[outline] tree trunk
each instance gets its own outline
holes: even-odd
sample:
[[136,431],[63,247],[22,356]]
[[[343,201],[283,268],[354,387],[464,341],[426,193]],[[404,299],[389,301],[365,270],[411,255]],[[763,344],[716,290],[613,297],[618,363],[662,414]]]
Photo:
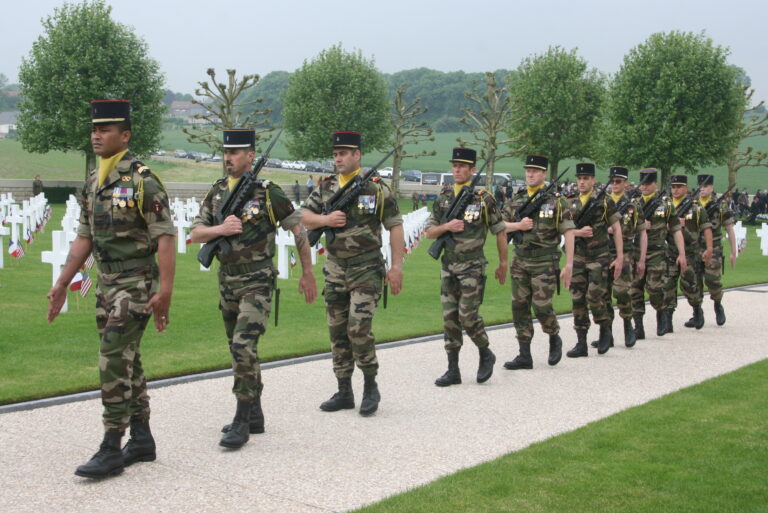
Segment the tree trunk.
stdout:
[[728,186],[729,188],[736,183],[737,173],[739,168],[735,162],[728,162]]
[[488,163],[486,167],[486,184],[485,188],[488,192],[493,193],[494,178],[493,180],[495,165],[495,151],[490,149],[487,153],[487,158],[486,160]]
[[96,155],[91,152],[85,152],[85,181],[87,181],[91,170],[95,168],[96,164]]
[[551,164],[550,169],[550,175],[549,180],[550,182],[554,180],[558,175],[559,171],[558,170],[559,163],[559,159],[553,159],[550,164]]
[[400,173],[401,163],[403,159],[399,152],[397,150],[394,154],[393,163],[393,169],[391,183],[391,188],[393,192],[395,198],[399,197],[399,189]]
[[661,175],[658,182],[659,189],[666,192],[666,186],[668,182],[668,178],[671,174],[671,168],[667,167],[660,167],[659,170]]

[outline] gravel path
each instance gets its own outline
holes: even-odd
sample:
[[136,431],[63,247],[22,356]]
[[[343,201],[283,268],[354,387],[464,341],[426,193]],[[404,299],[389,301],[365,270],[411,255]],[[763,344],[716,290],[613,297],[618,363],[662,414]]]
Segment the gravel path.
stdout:
[[[491,346],[498,356],[495,375],[483,386],[474,382],[478,354],[469,340],[462,354],[463,385],[440,389],[431,384],[446,369],[441,340],[380,350],[382,403],[376,416],[362,419],[354,410],[331,413],[321,412],[317,406],[334,392],[335,384],[328,359],[264,370],[266,434],[256,435],[240,451],[228,451],[218,446],[219,427],[230,420],[234,409],[230,377],[200,381],[152,390],[152,426],[158,446],[158,461],[132,465],[120,476],[98,482],[73,476],[74,468],[88,459],[101,442],[100,401],[90,400],[0,415],[0,512],[95,512],[119,510],[150,512],[313,512],[349,510],[477,464],[768,357],[768,309],[768,285],[726,292],[724,303],[729,322],[723,327],[715,327],[711,301],[705,297],[706,326],[700,332],[682,327],[691,310],[683,300],[675,320],[675,334],[659,338],[651,336],[627,350],[617,321],[617,346],[601,357],[592,348],[588,358],[565,359],[553,369],[546,365],[547,342],[538,327],[533,349],[535,364],[533,371],[505,371],[500,365],[517,353],[512,328],[490,331]],[[570,316],[560,320],[566,351],[576,341]],[[358,406],[362,393],[362,377],[357,371],[353,380]],[[646,317],[648,336],[656,332],[652,309]],[[589,340],[597,337],[593,326]]]

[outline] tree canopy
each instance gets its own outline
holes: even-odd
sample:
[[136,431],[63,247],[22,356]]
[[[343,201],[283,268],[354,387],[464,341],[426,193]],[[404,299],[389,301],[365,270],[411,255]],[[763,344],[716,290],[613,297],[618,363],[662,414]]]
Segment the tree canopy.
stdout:
[[65,4],[43,21],[44,34],[35,41],[29,54],[23,61],[19,71],[20,95],[18,126],[19,138],[25,151],[44,153],[52,150],[81,151],[91,156],[89,103],[92,99],[124,99],[131,100],[133,135],[130,145],[134,153],[147,154],[158,147],[161,128],[163,89],[163,77],[156,62],[148,56],[147,45],[132,29],[111,19],[111,8],[101,0],[72,4]]
[[515,74],[509,78],[509,91],[513,101],[520,109],[520,113],[508,128],[508,133],[521,136],[525,152],[545,155],[549,157],[551,178],[557,176],[558,162],[567,158],[581,158],[594,159],[593,153],[604,90],[603,78],[595,69],[588,70],[586,61],[576,55],[576,49],[567,51],[559,47],[550,47],[545,53],[524,59]]
[[714,44],[702,34],[674,32],[654,34],[627,54],[620,70],[611,84],[607,98],[602,137],[606,160],[634,167],[656,167],[662,171],[662,181],[674,170],[695,174],[700,166],[724,165],[738,142],[737,129],[742,117],[743,99],[742,86],[735,68],[727,64],[728,50]]
[[386,84],[382,75],[376,69],[373,60],[364,59],[360,51],[347,52],[339,45],[324,50],[313,60],[304,62],[303,66],[294,73],[283,99],[283,117],[284,127],[290,136],[286,144],[290,153],[297,158],[311,159],[331,154],[331,131],[357,131],[362,133],[363,152],[370,149],[383,149],[390,141],[389,105]]

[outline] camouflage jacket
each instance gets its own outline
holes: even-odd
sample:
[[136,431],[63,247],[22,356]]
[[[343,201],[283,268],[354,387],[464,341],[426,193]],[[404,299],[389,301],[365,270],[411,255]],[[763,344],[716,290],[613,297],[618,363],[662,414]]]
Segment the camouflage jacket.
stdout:
[[[597,207],[593,210],[592,219],[584,221],[584,226],[590,226],[592,229],[593,236],[589,238],[583,237],[576,237],[575,254],[583,256],[590,255],[595,255],[609,251],[609,239],[608,228],[615,222],[620,220],[620,215],[617,211],[613,199],[606,195],[600,200]],[[583,209],[581,200],[577,193],[576,197],[569,200],[569,209],[571,210],[574,220],[577,220]],[[593,188],[592,195],[598,194]]]
[[[475,192],[464,213],[464,231],[451,233],[456,245],[454,249],[450,251],[446,246],[446,256],[450,257],[450,253],[465,254],[482,250],[489,230],[495,235],[505,230],[505,225],[500,212],[493,197],[485,189]],[[441,193],[433,203],[433,210],[426,227],[438,226],[452,204],[455,197],[453,189]]]
[[[558,194],[549,193],[538,213],[532,220],[534,225],[531,230],[523,232],[523,242],[515,249],[519,251],[518,255],[522,255],[523,252],[540,250],[558,250],[562,233],[575,228],[573,217],[565,199]],[[502,209],[502,219],[507,222],[514,222],[515,211],[524,204],[528,197],[526,188],[522,188]],[[548,260],[552,257],[544,255],[533,257],[524,257],[533,260]]]
[[[720,246],[722,242],[723,232],[723,227],[725,227],[733,225],[735,221],[733,213],[728,206],[725,200],[722,200],[719,205],[716,212],[712,215],[708,215],[708,219],[711,225],[713,240],[713,246]],[[707,203],[708,205],[717,199],[714,194]],[[700,244],[704,244],[703,235],[700,240]]]
[[[253,191],[252,199],[246,203],[241,214],[243,229],[242,233],[227,237],[234,250],[225,256],[220,251],[216,256],[222,264],[240,264],[271,260],[275,253],[275,233],[278,222],[284,229],[289,229],[300,222],[300,216],[279,186],[267,180],[257,180],[257,184]],[[215,182],[203,201],[198,215],[192,223],[191,229],[200,226],[211,226],[215,224],[215,215],[230,194],[227,178],[224,177]]]
[[[696,200],[684,218],[680,218],[680,223],[684,241],[686,254],[698,254],[700,250],[699,238],[703,239],[703,234],[706,229],[713,227],[708,219],[705,209],[699,205]],[[677,258],[678,252],[670,233],[667,240],[667,252],[670,257]]]
[[[628,254],[634,251],[635,247],[635,239],[641,232],[646,230],[645,221],[641,204],[642,198],[636,197],[630,200],[625,193],[616,204],[617,213],[621,216],[621,224],[623,243],[623,250],[624,254]],[[612,254],[616,254],[612,235],[609,239],[609,244],[611,248]],[[639,250],[639,244],[637,249]]]
[[[377,251],[382,247],[381,232],[381,224],[388,230],[403,223],[396,200],[387,185],[377,177],[366,184],[365,188],[357,198],[357,203],[350,205],[345,213],[347,217],[347,225],[343,228],[335,230],[335,237],[333,242],[327,245],[327,249],[330,255],[337,258],[348,258],[373,251]],[[314,189],[303,207],[317,214],[322,214],[326,203],[339,188],[338,175],[331,175],[324,178],[318,187]]]
[[[681,229],[680,220],[674,215],[675,209],[671,200],[667,197],[663,197],[655,211],[646,220],[650,222],[650,226],[647,230],[648,236],[648,252],[662,250],[665,246],[667,236]],[[645,200],[641,198],[640,205],[648,204]],[[648,201],[653,201],[653,196],[648,199]],[[655,194],[662,194],[658,192]]]
[[140,162],[127,152],[108,176],[101,187],[98,186],[98,168],[91,171],[79,198],[81,210],[77,234],[92,240],[94,257],[99,262],[116,262],[148,257],[157,252],[157,238],[163,235],[175,235],[175,230],[171,218],[167,193],[159,178]]

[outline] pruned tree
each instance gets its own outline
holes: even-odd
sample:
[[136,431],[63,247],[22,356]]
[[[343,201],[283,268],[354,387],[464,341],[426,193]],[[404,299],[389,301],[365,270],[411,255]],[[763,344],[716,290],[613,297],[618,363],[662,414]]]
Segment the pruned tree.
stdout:
[[416,145],[424,141],[432,141],[436,140],[432,134],[432,128],[428,126],[427,121],[415,119],[425,114],[429,109],[421,104],[421,99],[417,97],[411,102],[406,101],[404,97],[409,84],[402,84],[396,90],[395,97],[393,101],[392,120],[395,150],[393,159],[392,188],[396,196],[399,192],[399,186],[401,165],[404,158],[416,158],[436,155],[435,151],[422,150],[418,152],[408,152],[407,145]]
[[146,43],[130,28],[111,19],[111,8],[101,0],[72,4],[66,3],[43,21],[44,34],[35,41],[28,56],[23,59],[19,72],[20,92],[18,135],[24,149],[29,152],[44,153],[53,150],[82,152],[86,157],[86,174],[96,161],[90,143],[90,101],[101,99],[125,99],[131,101],[131,117],[133,132],[130,147],[133,152],[145,156],[158,148],[162,125],[163,76],[160,72],[158,63],[149,57]]
[[[750,138],[762,136],[768,134],[768,111],[763,110],[764,100],[757,105],[750,106],[754,90],[748,87],[744,87],[744,101],[745,109],[743,118],[737,129],[737,137],[740,143]],[[735,184],[738,171],[745,167],[768,167],[768,152],[764,150],[758,150],[751,146],[741,149],[739,144],[732,152],[727,163],[729,187]]]
[[[260,78],[258,74],[244,75],[238,81],[235,69],[227,69],[227,83],[217,81],[214,68],[208,68],[206,72],[212,82],[204,81],[197,83],[200,87],[195,90],[196,96],[207,98],[206,102],[194,98],[191,102],[202,107],[208,112],[204,114],[196,114],[193,118],[207,121],[203,127],[182,128],[190,143],[203,143],[211,149],[212,156],[221,150],[222,130],[230,128],[253,128],[256,132],[256,141],[257,147],[264,133],[272,132],[273,128],[269,122],[269,109],[262,110],[256,107],[262,102],[260,98],[238,103],[240,96],[247,90],[253,87],[258,83]],[[226,162],[222,160],[223,173],[226,177]]]
[[475,146],[480,148],[479,160],[484,160],[488,162],[486,169],[486,183],[489,191],[493,182],[495,163],[499,160],[517,155],[522,150],[522,146],[510,148],[508,146],[521,142],[521,136],[512,137],[504,134],[508,127],[518,120],[520,108],[513,103],[506,85],[499,87],[495,74],[487,71],[486,75],[485,92],[479,93],[476,81],[471,91],[466,91],[465,96],[471,103],[470,107],[462,109],[463,116],[461,121],[473,135],[474,140],[464,140],[459,137],[456,141],[463,146]]

